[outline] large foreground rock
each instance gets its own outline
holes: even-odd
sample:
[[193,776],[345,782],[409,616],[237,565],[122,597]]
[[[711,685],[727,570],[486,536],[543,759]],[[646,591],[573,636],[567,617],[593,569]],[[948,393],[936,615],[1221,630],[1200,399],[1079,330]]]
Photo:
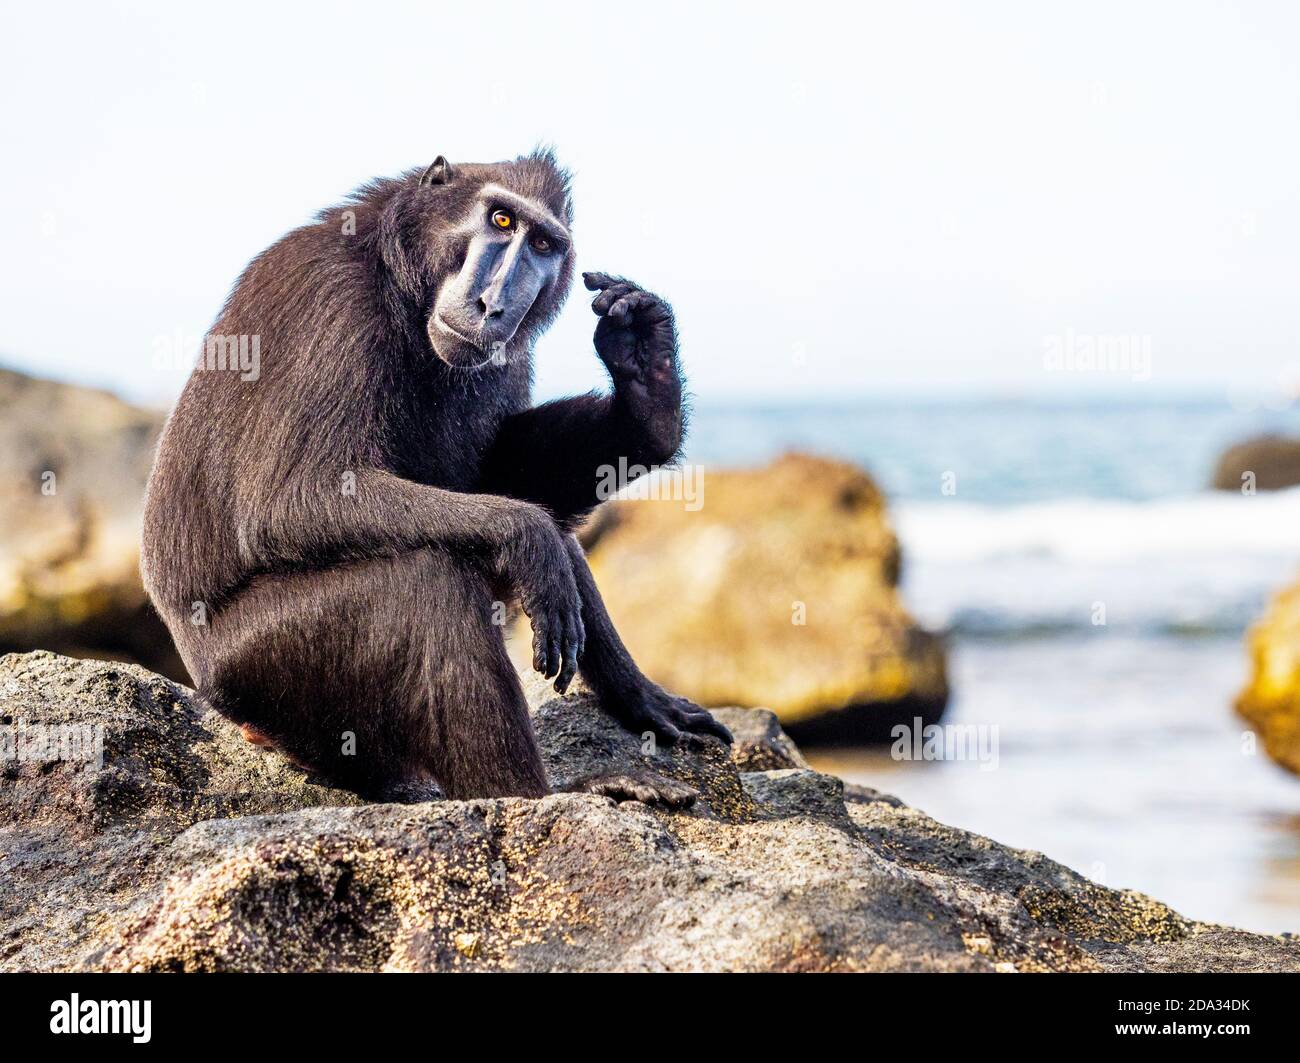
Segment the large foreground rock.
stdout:
[[552,777],[559,783],[599,765],[645,766],[696,785],[702,799],[686,814],[588,795],[364,806],[354,796],[315,785],[196,705],[186,690],[141,669],[34,653],[0,660],[0,718],[33,741],[37,725],[102,728],[102,766],[92,740],[64,749],[83,758],[6,764],[0,785],[0,970],[663,970],[812,971],[835,970],[1300,970],[1300,943],[1195,923],[1140,894],[1103,888],[1036,853],[1018,851],[940,824],[892,799],[809,770],[768,713],[722,710],[738,739],[731,757],[720,745],[697,754],[662,750],[643,758],[639,739],[614,726],[585,695],[536,699],[535,722]]
[[941,716],[948,692],[941,640],[920,628],[906,612],[897,589],[901,551],[886,518],[884,498],[871,480],[853,465],[792,453],[763,468],[743,471],[704,470],[702,496],[695,508],[677,499],[616,501],[603,507],[589,559],[607,606],[638,664],[660,684],[705,706],[767,706],[774,711],[798,741],[886,740],[893,724],[920,716],[928,723]]
[[147,601],[138,570],[141,508],[155,440],[163,420],[159,413],[134,407],[104,392],[38,379],[0,368],[0,540],[0,652],[45,647],[80,656],[103,656],[136,660],[172,675],[185,676],[168,634]]
[[1237,700],[1238,712],[1256,728],[1262,737],[1266,751],[1277,763],[1300,775],[1300,583],[1280,592],[1271,603],[1264,617],[1251,628],[1247,639],[1251,662],[1251,673],[1246,687]]
[[1216,489],[1234,491],[1242,490],[1244,473],[1252,473],[1254,487],[1258,490],[1278,490],[1300,484],[1300,439],[1283,437],[1278,435],[1265,435],[1231,446],[1220,458],[1213,473],[1212,484]]

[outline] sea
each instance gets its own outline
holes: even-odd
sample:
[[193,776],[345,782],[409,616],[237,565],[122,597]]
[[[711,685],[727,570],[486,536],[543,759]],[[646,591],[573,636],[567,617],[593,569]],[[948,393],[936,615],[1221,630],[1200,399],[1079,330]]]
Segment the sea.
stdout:
[[1269,431],[1300,435],[1300,407],[1251,409],[1218,399],[882,400],[803,404],[696,403],[687,459],[708,471],[709,466],[755,465],[791,448],[846,459],[865,467],[885,491],[903,552],[902,588],[906,605],[923,624],[947,634],[952,700],[943,722],[982,736],[981,755],[957,742],[951,757],[895,757],[889,747],[813,752],[814,766],[889,792],[936,818],[1020,848],[1040,851],[1105,885],[1146,892],[1192,918],[1266,932],[1300,932],[1300,779],[1273,764],[1231,707],[1247,676],[1246,630],[1276,590],[1300,577],[1300,489],[1252,494],[1208,489],[1216,458],[1229,444]]

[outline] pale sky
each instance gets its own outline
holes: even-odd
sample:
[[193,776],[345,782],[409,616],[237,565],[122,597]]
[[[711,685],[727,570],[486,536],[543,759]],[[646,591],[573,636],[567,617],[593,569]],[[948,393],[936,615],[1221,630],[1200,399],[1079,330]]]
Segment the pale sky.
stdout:
[[[1109,391],[1131,397],[1171,390],[1269,390],[1300,379],[1300,11],[1289,3],[1044,3],[548,4],[367,0],[365,4],[43,4],[9,10],[1,65],[4,231],[0,362],[165,403],[184,379],[153,367],[160,339],[198,342],[247,259],[364,180],[433,160],[499,160],[549,141],[574,173],[579,267],[627,274],[675,304],[692,388],[700,400]],[[582,391],[603,379],[589,340],[594,320],[578,292],[537,352],[539,393]],[[1150,354],[1150,374],[1046,372],[1043,352],[1064,337],[1136,337]]]

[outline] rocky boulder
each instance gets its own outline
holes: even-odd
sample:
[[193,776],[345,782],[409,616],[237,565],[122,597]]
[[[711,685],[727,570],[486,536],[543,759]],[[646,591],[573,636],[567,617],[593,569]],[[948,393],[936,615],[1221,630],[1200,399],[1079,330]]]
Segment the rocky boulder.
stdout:
[[1099,886],[1036,853],[1018,851],[939,823],[897,801],[809,770],[769,713],[724,710],[738,740],[732,749],[642,751],[640,740],[612,725],[587,694],[545,697],[534,684],[535,724],[553,782],[599,768],[646,767],[692,784],[702,795],[692,810],[677,812],[585,794],[559,793],[541,800],[509,799],[371,805],[313,783],[271,753],[244,743],[233,726],[203,709],[186,689],[139,668],[33,653],[0,659],[0,917],[0,970],[215,971],[645,971],[897,971],[1300,970],[1300,943],[1192,922],[1143,895]]
[[661,685],[708,707],[734,705],[770,707],[797,741],[860,742],[887,739],[893,724],[920,716],[928,724],[941,716],[948,694],[943,644],[909,617],[899,595],[900,549],[887,518],[884,497],[867,475],[852,465],[791,453],[759,470],[704,471],[701,494],[689,503],[664,497],[607,502],[589,535],[591,565],[610,613],[639,665]]
[[138,570],[142,499],[163,415],[129,405],[104,392],[39,379],[0,369],[0,504],[0,651],[48,648],[75,655],[137,660],[176,677],[185,674],[165,628],[147,602]]
[[1213,473],[1212,486],[1218,490],[1242,491],[1245,473],[1253,473],[1253,483],[1256,490],[1277,490],[1300,484],[1300,439],[1288,438],[1277,435],[1265,435],[1231,446],[1220,458]]
[[1290,771],[1300,774],[1300,583],[1283,591],[1274,598],[1264,617],[1251,628],[1247,638],[1251,662],[1250,679],[1237,700],[1237,711],[1260,733],[1266,750],[1273,759]]

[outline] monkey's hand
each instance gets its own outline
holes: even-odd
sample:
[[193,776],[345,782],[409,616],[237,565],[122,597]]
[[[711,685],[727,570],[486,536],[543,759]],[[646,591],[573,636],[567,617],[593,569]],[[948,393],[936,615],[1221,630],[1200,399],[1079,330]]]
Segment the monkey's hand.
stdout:
[[499,570],[515,588],[523,610],[529,618],[533,632],[533,668],[547,678],[555,677],[554,689],[561,694],[566,691],[576,673],[585,643],[585,631],[581,615],[582,601],[564,539],[557,526],[544,511],[528,505],[522,508],[522,527],[511,539],[498,563]]
[[677,354],[677,334],[671,308],[664,300],[627,280],[602,273],[584,273],[584,283],[589,290],[598,291],[591,308],[600,318],[593,337],[596,351],[610,373],[623,408],[631,414],[645,436],[646,456],[656,463],[671,460],[680,445],[682,430],[681,403],[682,383]]
[[594,347],[617,383],[631,379],[648,384],[656,375],[665,379],[676,376],[677,335],[671,308],[658,296],[625,279],[602,273],[583,273],[584,284],[590,290],[599,292],[592,304],[592,309],[600,318],[594,334]]
[[602,707],[633,734],[653,733],[667,747],[681,743],[688,748],[699,748],[710,739],[717,739],[729,745],[734,741],[730,731],[709,712],[685,698],[672,695],[643,676],[638,682],[613,690],[604,689],[597,691]]

